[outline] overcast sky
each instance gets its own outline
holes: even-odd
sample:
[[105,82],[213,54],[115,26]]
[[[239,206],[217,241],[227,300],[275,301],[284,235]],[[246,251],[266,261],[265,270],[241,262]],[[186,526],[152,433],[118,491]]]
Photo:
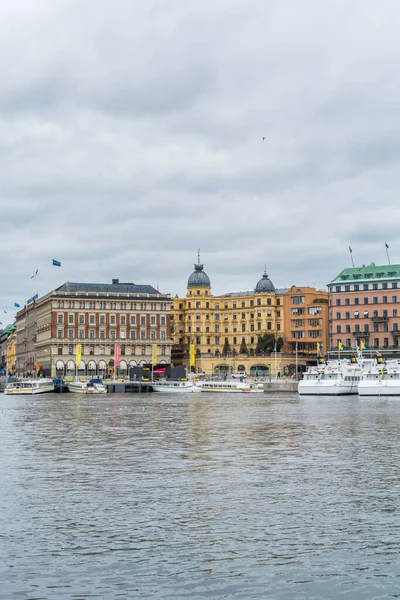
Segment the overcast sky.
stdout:
[[[159,286],[161,292],[183,295],[199,249],[215,294],[253,289],[262,274],[264,263],[275,286],[312,285],[322,288],[351,262],[348,247],[352,247],[355,264],[386,264],[385,242],[389,243],[391,263],[399,262],[400,66],[400,4],[394,0],[81,0],[1,0],[0,7],[0,217],[1,221],[0,318],[4,325],[12,320],[14,301],[21,304],[35,293],[42,295],[66,281],[109,282],[111,278]],[[63,263],[61,268],[51,267],[53,257]],[[38,278],[29,279],[38,267]]]

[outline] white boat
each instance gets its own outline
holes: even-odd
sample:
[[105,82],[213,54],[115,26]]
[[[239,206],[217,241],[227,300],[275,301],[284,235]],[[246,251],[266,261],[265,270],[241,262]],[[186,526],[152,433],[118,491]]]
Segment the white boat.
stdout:
[[77,380],[68,383],[67,385],[70,392],[74,393],[89,394],[103,394],[107,393],[107,387],[100,381],[89,381],[89,382]]
[[201,392],[236,393],[256,393],[263,392],[263,388],[259,384],[245,383],[241,382],[221,381],[202,381]]
[[362,371],[360,366],[357,362],[355,363],[343,359],[341,360],[336,360],[314,366],[308,368],[298,386],[298,393],[301,395],[342,395],[357,394]]
[[48,378],[40,378],[38,379],[24,379],[7,384],[4,393],[8,395],[26,395],[39,394],[49,392],[53,392],[55,388],[54,384],[52,379]]
[[400,361],[396,359],[388,360],[384,363],[376,363],[363,373],[358,388],[358,394],[361,396],[400,396]]
[[183,381],[166,380],[164,381],[156,381],[149,383],[155,392],[172,393],[193,393],[200,392],[202,383],[203,382]]

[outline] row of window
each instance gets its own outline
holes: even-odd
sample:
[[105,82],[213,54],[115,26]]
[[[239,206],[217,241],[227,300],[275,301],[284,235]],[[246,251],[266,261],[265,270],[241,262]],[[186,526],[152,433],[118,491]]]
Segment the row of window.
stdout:
[[315,339],[316,338],[322,338],[323,334],[322,330],[309,330],[308,332],[304,330],[300,330],[302,331],[293,331],[291,332],[292,336],[292,339],[300,339],[308,337]]
[[[375,318],[379,317],[378,310],[374,310],[372,313],[371,318]],[[344,319],[352,319],[351,314],[348,310],[347,312],[346,310]],[[388,313],[389,311],[385,309],[382,312],[382,317],[387,318],[389,317]],[[342,318],[342,313],[340,312],[336,312],[336,320],[341,320]],[[397,318],[398,314],[398,309],[393,309],[392,312],[392,316]],[[364,318],[368,318],[370,316],[369,311],[363,311],[363,316]],[[354,311],[354,318],[358,319],[360,318],[360,314],[358,311]]]
[[[68,324],[72,325],[75,324],[75,314],[68,314]],[[85,324],[85,315],[79,313],[78,318],[78,324],[83,325]],[[64,324],[64,313],[58,313],[57,320],[58,324]],[[106,315],[102,314],[99,317],[99,325],[106,325]],[[119,324],[122,325],[126,325],[127,322],[126,315],[120,315]],[[129,321],[131,325],[136,325],[137,323],[136,315],[130,315],[130,321]],[[140,325],[146,325],[146,321],[147,317],[143,314],[138,320],[140,323]],[[94,314],[89,314],[89,324],[94,325],[96,320]],[[116,322],[116,315],[111,313],[110,318],[110,324],[115,326]],[[161,315],[160,320],[160,325],[165,327],[166,323],[166,317]],[[156,316],[152,315],[150,317],[150,325],[156,325]]]
[[297,319],[291,321],[291,326],[296,328],[300,327],[304,327],[306,324],[306,320],[310,327],[322,326],[324,324],[323,323],[322,319],[307,319],[309,320],[303,319]]
[[[104,346],[86,345],[82,344],[82,355],[106,355],[115,356],[115,346],[112,346],[108,349]],[[152,350],[153,346],[126,346],[125,344],[121,344],[120,349],[121,356],[127,355],[139,355],[148,353],[148,349]],[[76,354],[76,344],[69,344],[68,346],[58,345],[57,350],[57,355],[72,355]],[[166,345],[160,345],[157,350],[160,355],[166,355]]]
[[[187,344],[191,344],[194,341],[196,345],[202,345],[202,340],[201,336],[198,336],[194,338],[194,340],[190,337],[187,338]],[[232,344],[246,344],[247,342],[246,337],[242,337],[240,342],[237,337],[233,337]],[[221,339],[218,335],[217,337],[213,338],[213,344],[218,345],[222,343]],[[249,344],[253,344],[257,342],[256,338],[251,335]],[[211,338],[207,336],[206,340],[206,344],[211,346]],[[179,344],[183,344],[183,338],[179,338]],[[235,352],[235,348],[231,348],[231,352]],[[214,352],[218,352],[217,348]],[[210,352],[210,349],[207,351]],[[227,338],[224,339],[227,340]]]
[[322,306],[311,306],[313,307],[308,307],[308,309],[307,313],[306,312],[306,308],[302,307],[298,308],[293,308],[291,309],[292,315],[304,315],[306,314],[313,315],[322,314]]
[[[256,328],[254,324],[250,324],[250,331],[262,331],[262,325],[259,321]],[[222,326],[220,331],[220,325],[214,325],[214,333],[218,333],[222,332]],[[241,324],[241,332],[245,332],[249,329],[245,324]],[[272,330],[272,323],[267,321],[267,330]],[[210,333],[210,326],[205,326],[205,333]],[[281,326],[278,322],[276,325],[276,331],[280,331]],[[197,332],[201,332],[201,327],[196,325],[195,330]],[[187,329],[188,333],[192,333],[192,327],[188,325]],[[229,334],[229,328],[224,326],[224,332]],[[237,333],[238,330],[237,327],[233,327],[232,330],[233,333]]]
[[[156,331],[150,331],[150,338],[146,335],[146,331],[140,331],[139,339],[137,338],[135,329],[130,332],[130,340],[140,339],[144,340],[146,339],[157,340]],[[96,339],[96,337],[102,340],[106,340],[106,330],[100,330],[98,336],[96,336],[96,331],[92,329],[89,332],[89,339]],[[67,337],[70,339],[75,339],[75,329],[69,329]],[[64,329],[58,329],[57,334],[57,339],[64,339]],[[78,339],[86,339],[85,332],[82,328],[78,332]],[[109,339],[114,340],[118,339],[115,331],[111,329]],[[166,340],[166,332],[161,330],[160,335],[160,340]],[[119,339],[126,339],[126,331],[120,331]]]
[[[218,321],[221,320],[228,321],[229,319],[228,315],[224,314],[225,315],[221,315],[217,312],[214,316],[214,320]],[[250,315],[246,315],[246,313],[241,313],[241,320],[251,319],[249,320],[255,319],[255,314],[250,312]],[[184,315],[180,313],[178,319],[182,322],[184,319]],[[201,320],[201,314],[196,314],[195,316],[196,320]],[[270,318],[272,317],[272,311],[267,311],[267,317]],[[257,319],[262,317],[261,311],[257,311]],[[232,316],[232,320],[238,320],[236,312]],[[206,321],[210,321],[210,314],[205,314]],[[276,317],[278,318],[281,316],[280,311],[276,311]],[[190,321],[191,319],[191,315],[187,315],[187,320]],[[222,317],[220,320],[220,316]]]
[[[373,325],[373,332],[377,332],[381,331],[385,332],[389,332],[389,323],[384,323],[380,324],[375,322]],[[343,332],[350,333],[351,331],[351,325],[345,325]],[[369,324],[364,324],[363,331],[368,334],[370,330]],[[360,325],[355,323],[354,328],[354,332],[360,332]],[[342,333],[342,326],[337,324],[336,329],[336,333]],[[398,324],[393,322],[393,331],[398,331]],[[380,328],[382,325],[382,329]]]
[[[397,303],[399,297],[395,296],[391,296],[391,302],[393,303]],[[372,304],[376,304],[380,303],[378,297],[373,297],[372,300]],[[381,302],[381,303],[386,304],[388,303],[388,298],[387,296],[383,296]],[[363,298],[363,303],[364,305],[369,304],[369,300],[368,296]],[[354,298],[354,305],[358,305],[360,304],[359,300],[360,300],[358,297]],[[341,299],[337,298],[335,303],[337,307],[338,306],[341,305]],[[345,305],[350,305],[350,302],[351,303],[349,298],[345,298],[344,306]]]
[[[372,346],[374,349],[383,348],[388,348],[389,346],[389,338],[385,337],[384,339],[383,337],[383,344],[381,347],[379,338],[374,338],[372,342]],[[351,338],[344,339],[346,340],[338,339],[337,342],[343,343],[344,348],[351,348],[354,343],[351,339]],[[392,344],[393,347],[399,347],[399,342],[398,338],[394,338]],[[367,342],[368,344],[368,339]]]
[[64,301],[60,300],[56,303],[59,310],[64,308],[71,309],[79,308],[77,309],[122,310],[158,311],[157,310],[165,311],[169,309],[172,310],[173,306],[166,303],[148,303],[126,302],[90,301]]
[[[262,304],[261,298],[258,298],[255,305],[254,300],[250,300],[248,304],[244,300],[239,303],[234,300],[231,307],[229,305],[227,302],[224,303],[223,308],[228,310],[230,308],[234,309],[238,308],[238,303],[241,308],[252,307],[256,306],[261,306]],[[194,303],[193,308],[203,309],[210,309],[210,302],[205,302],[205,307],[202,302],[198,301]],[[222,308],[222,303],[218,302],[214,302],[214,309],[218,310],[218,309]],[[272,303],[271,298],[267,298],[267,305],[271,307]],[[187,308],[190,309],[193,307],[190,300],[187,304]],[[183,310],[184,306],[183,303],[179,303],[179,309]],[[276,300],[276,305],[279,306],[280,304],[280,300],[278,297]]]
[[[389,289],[389,282],[383,282],[381,283],[374,283],[370,284],[366,283],[362,284],[347,285],[341,286],[335,286],[335,292],[340,292],[344,291],[346,292],[353,291],[368,290]],[[390,288],[397,289],[398,287],[398,282],[391,282]],[[331,290],[332,293],[332,287]]]

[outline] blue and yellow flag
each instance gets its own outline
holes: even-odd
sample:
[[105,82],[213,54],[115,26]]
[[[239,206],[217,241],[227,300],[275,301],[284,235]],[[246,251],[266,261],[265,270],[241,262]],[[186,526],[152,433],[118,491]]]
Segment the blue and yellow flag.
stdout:
[[365,350],[366,348],[365,342],[361,342],[361,350]]
[[158,359],[157,350],[157,344],[153,344],[153,365],[157,364]]
[[343,343],[340,341],[338,341],[338,347],[339,351],[342,350],[343,350]]

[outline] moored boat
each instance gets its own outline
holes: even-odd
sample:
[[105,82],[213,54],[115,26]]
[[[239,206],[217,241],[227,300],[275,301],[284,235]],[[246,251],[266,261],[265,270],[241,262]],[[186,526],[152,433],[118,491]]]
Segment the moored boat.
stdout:
[[7,395],[32,395],[45,393],[49,392],[53,392],[55,388],[53,380],[49,378],[40,378],[36,379],[24,379],[7,384],[4,393]]
[[184,381],[165,380],[161,381],[155,381],[151,383],[151,386],[155,392],[172,393],[193,393],[200,392],[202,383],[200,382],[188,381]]
[[71,393],[90,394],[103,394],[107,393],[107,388],[101,380],[97,380],[85,381],[76,380],[68,383],[68,388]]
[[344,395],[357,394],[358,390],[358,385],[361,378],[361,369],[358,363],[353,363],[347,360],[336,360],[314,366],[308,368],[298,386],[298,393],[301,395]]
[[358,394],[361,396],[400,396],[400,362],[397,358],[392,360],[388,360],[384,363],[377,363],[374,365],[364,373],[358,387]]
[[257,384],[253,384],[233,381],[205,381],[202,383],[201,392],[239,393],[264,392]]

